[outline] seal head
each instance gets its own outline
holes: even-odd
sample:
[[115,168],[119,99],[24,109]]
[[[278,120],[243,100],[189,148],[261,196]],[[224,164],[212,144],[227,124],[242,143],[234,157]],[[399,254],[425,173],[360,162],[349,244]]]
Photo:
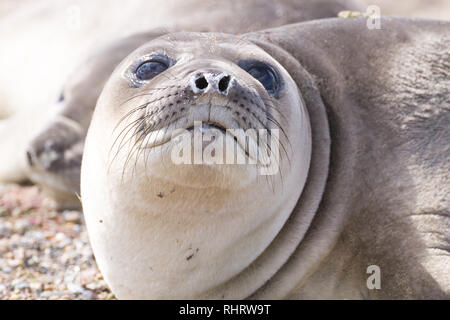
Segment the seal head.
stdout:
[[[119,298],[198,298],[219,296],[219,286],[243,271],[265,250],[286,222],[302,191],[310,164],[311,146],[311,131],[307,112],[297,86],[283,66],[259,47],[238,37],[224,34],[178,33],[158,38],[137,49],[120,64],[106,85],[99,99],[88,134],[83,161],[81,188],[85,215],[96,259],[108,283]],[[222,146],[231,145],[236,153],[234,160],[245,158],[245,163],[227,161],[228,148],[222,153]],[[200,144],[196,144],[196,134],[202,137]],[[202,160],[195,159],[200,149]],[[234,292],[232,297],[240,297],[241,292]],[[267,139],[262,139],[260,134],[265,132]],[[179,162],[181,153],[186,161]]]

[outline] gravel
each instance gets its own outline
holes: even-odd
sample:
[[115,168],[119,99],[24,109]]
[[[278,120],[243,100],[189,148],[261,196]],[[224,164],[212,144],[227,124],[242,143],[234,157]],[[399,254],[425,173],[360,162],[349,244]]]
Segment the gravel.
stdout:
[[67,211],[59,212],[53,209],[53,203],[35,186],[0,185],[0,299],[114,299],[113,295],[107,286],[97,267],[88,239],[82,213],[77,211]]

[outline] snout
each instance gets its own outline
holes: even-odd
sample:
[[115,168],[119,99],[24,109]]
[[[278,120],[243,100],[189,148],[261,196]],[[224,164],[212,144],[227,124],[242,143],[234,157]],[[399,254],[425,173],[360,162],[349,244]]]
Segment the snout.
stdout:
[[79,191],[79,185],[81,164],[85,138],[83,132],[73,125],[69,125],[65,122],[60,121],[57,119],[51,123],[39,134],[29,144],[26,150],[26,156],[29,167],[29,174],[32,181],[39,184],[54,193],[61,192],[73,194]]
[[200,94],[208,92],[213,93],[217,93],[221,95],[228,95],[229,91],[229,88],[233,85],[234,79],[232,76],[225,72],[198,72],[192,76],[189,85],[190,90],[195,94]]
[[52,139],[46,139],[46,140],[33,143],[29,146],[26,152],[26,156],[28,161],[29,166],[33,169],[39,169],[47,171],[57,171],[58,167],[60,167],[62,161],[64,157],[64,148],[62,144]]

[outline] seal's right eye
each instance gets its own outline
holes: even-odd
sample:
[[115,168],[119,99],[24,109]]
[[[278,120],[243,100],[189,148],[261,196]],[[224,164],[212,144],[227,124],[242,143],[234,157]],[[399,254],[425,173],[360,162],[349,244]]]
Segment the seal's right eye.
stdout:
[[165,71],[169,68],[176,64],[176,61],[170,58],[166,55],[162,53],[153,53],[141,57],[137,59],[130,65],[124,70],[123,76],[129,83],[130,87],[138,88],[149,83],[149,81]]
[[140,80],[149,80],[153,78],[157,75],[163,72],[168,69],[168,65],[161,61],[155,61],[149,60],[151,61],[146,61],[137,67],[136,72],[136,78]]
[[259,61],[247,60],[243,60],[238,62],[239,67],[240,67],[249,73],[253,77],[257,80],[262,84],[269,94],[277,98],[282,84],[281,79],[278,73],[275,68],[264,62]]
[[64,92],[61,92],[59,97],[58,98],[57,102],[60,103],[64,101],[65,99]]

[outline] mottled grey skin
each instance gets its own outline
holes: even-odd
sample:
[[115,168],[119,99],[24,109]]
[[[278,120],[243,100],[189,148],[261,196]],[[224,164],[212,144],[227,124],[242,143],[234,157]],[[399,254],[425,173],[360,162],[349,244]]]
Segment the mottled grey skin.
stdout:
[[[366,298],[409,299],[450,298],[450,31],[450,23],[437,21],[420,21],[394,18],[382,19],[381,30],[367,30],[365,18],[344,20],[338,19],[293,25],[243,36],[248,40],[254,41],[278,60],[291,74],[296,81],[310,113],[313,138],[312,164],[307,185],[291,218],[304,214],[302,207],[313,198],[318,207],[309,230],[284,266],[254,294],[252,298]],[[368,290],[366,269],[370,264],[381,267],[381,289]],[[286,239],[291,225],[287,224],[279,236]],[[322,171],[329,169],[325,182]]]
[[[95,104],[104,84],[118,63],[131,52],[144,43],[168,31],[159,30],[122,39],[90,56],[69,78],[62,93],[61,110],[58,117],[47,125],[31,142],[27,151],[27,157],[30,168],[30,177],[32,181],[41,185],[55,198],[61,208],[75,208],[81,206],[75,195],[79,193],[80,167],[85,137]],[[291,0],[263,1],[258,0],[244,1],[209,1],[199,6],[196,0],[189,0],[196,8],[188,22],[181,22],[171,31],[217,31],[236,34],[298,22],[337,16],[340,11],[363,9],[356,0],[307,0],[295,1]],[[182,7],[174,7],[171,16],[166,17],[168,21],[177,21],[179,16],[185,17],[184,7],[189,7],[189,2],[184,1]]]

